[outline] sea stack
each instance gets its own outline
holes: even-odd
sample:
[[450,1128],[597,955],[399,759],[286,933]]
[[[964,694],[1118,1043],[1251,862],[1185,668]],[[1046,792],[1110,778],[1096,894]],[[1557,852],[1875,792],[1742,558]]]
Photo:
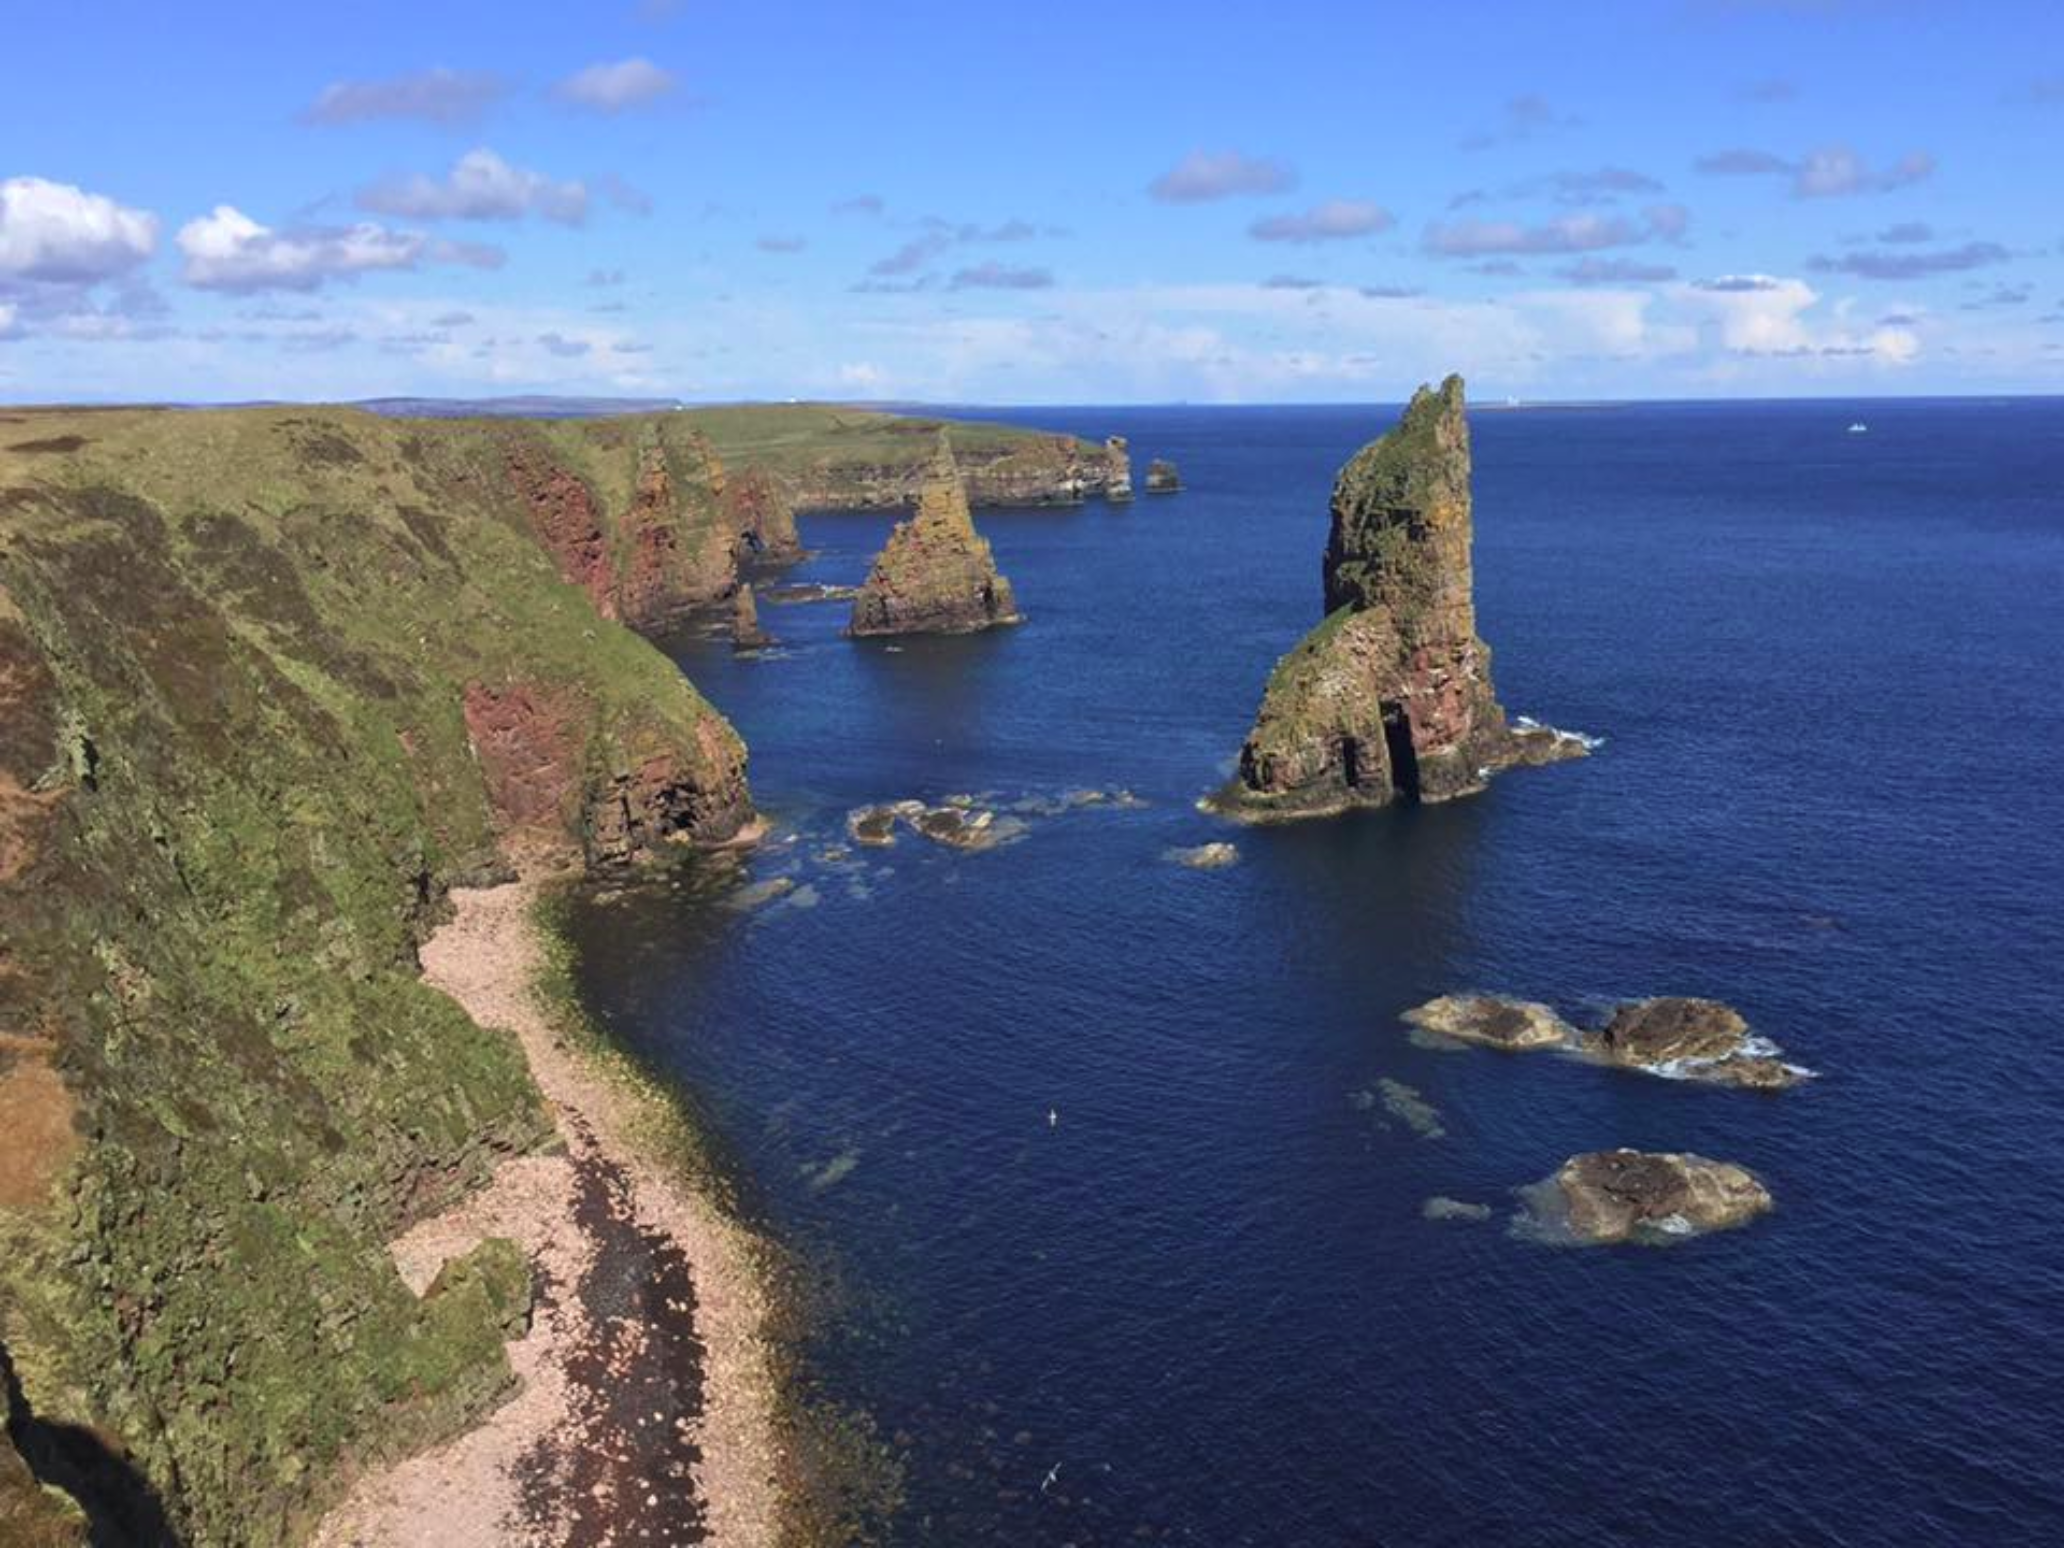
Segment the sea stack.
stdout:
[[1177,493],[1182,487],[1178,469],[1171,460],[1157,458],[1150,462],[1145,479],[1145,490],[1149,495]]
[[1134,498],[1128,442],[1123,436],[1109,436],[1105,442],[1106,478],[1103,497],[1110,503],[1130,503]]
[[1490,650],[1476,634],[1472,589],[1471,461],[1462,379],[1451,374],[1438,390],[1421,386],[1396,427],[1361,450],[1338,475],[1323,571],[1326,618],[1277,665],[1242,751],[1238,775],[1212,802],[1227,814],[1258,819],[1322,815],[1404,799],[1434,802],[1476,792],[1497,767],[1582,755],[1584,741],[1543,728],[1510,729],[1490,682]]
[[973,526],[967,493],[943,430],[911,518],[896,524],[854,602],[850,632],[855,636],[972,632],[1020,621],[1010,583],[997,572],[991,549]]
[[750,582],[742,582],[733,598],[732,621],[732,640],[734,648],[741,651],[766,648],[775,642],[760,624],[753,587]]

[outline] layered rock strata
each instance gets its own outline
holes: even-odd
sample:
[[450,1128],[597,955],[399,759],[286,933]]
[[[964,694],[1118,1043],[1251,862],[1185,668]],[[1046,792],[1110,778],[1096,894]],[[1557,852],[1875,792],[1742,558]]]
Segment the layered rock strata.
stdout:
[[1406,799],[1434,802],[1476,792],[1498,767],[1582,755],[1584,743],[1544,728],[1512,729],[1494,693],[1488,648],[1477,635],[1473,601],[1470,447],[1461,378],[1450,375],[1438,391],[1422,386],[1394,429],[1362,449],[1340,472],[1333,495],[1331,532],[1323,566],[1325,619],[1276,667],[1241,755],[1238,774],[1213,803],[1230,814],[1259,819],[1319,815]]
[[911,518],[897,524],[854,601],[850,631],[855,636],[972,632],[1020,621],[1010,583],[997,571],[990,545],[976,531],[949,441],[942,432],[931,469]]

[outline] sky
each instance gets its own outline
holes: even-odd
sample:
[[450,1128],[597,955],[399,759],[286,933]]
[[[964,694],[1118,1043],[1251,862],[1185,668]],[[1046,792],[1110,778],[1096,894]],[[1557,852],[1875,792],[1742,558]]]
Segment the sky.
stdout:
[[2064,6],[2005,0],[1587,0],[1587,4],[1303,2],[1263,6],[823,4],[730,0],[357,0],[350,6],[80,0],[13,11],[0,77],[0,401],[102,401],[556,394],[1017,403],[1397,401],[1418,381],[1462,370],[1479,398],[1564,399],[2056,393],[2064,390]]

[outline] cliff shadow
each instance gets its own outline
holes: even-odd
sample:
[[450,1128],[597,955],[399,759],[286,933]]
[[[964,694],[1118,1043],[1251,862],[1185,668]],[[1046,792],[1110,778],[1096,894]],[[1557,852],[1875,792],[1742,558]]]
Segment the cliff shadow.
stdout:
[[0,1389],[4,1389],[7,1436],[38,1481],[70,1495],[88,1517],[90,1543],[96,1548],[178,1548],[179,1542],[156,1490],[132,1462],[108,1444],[107,1439],[89,1427],[37,1417],[26,1398],[7,1349],[0,1344]]

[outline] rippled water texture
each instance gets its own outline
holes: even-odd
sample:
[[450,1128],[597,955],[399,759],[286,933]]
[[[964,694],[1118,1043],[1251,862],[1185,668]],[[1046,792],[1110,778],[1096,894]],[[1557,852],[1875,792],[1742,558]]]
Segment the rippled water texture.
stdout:
[[[1591,761],[1508,775],[1477,801],[1261,831],[1226,828],[1191,807],[1227,771],[1270,665],[1316,618],[1331,475],[1392,410],[1047,410],[1014,418],[1104,435],[1179,461],[1190,492],[1122,508],[980,514],[1030,623],[986,638],[862,646],[838,638],[843,606],[762,607],[785,649],[758,660],[688,639],[676,654],[752,743],[754,790],[791,838],[753,860],[758,906],[719,908],[670,890],[589,902],[578,919],[587,993],[620,1034],[698,1095],[779,1232],[840,1271],[851,1292],[840,1332],[812,1353],[827,1385],[901,1438],[910,1491],[898,1542],[1301,1544],[2035,1544],[2064,1542],[2063,1024],[2054,980],[2064,959],[2064,403],[1653,406],[1475,415],[1478,603],[1506,705],[1608,739]],[[1623,995],[1722,996],[1823,1079],[1779,1097],[1712,1089],[1575,1063],[1414,1042],[1399,1011],[1459,986],[1523,993],[1582,1021]],[[1616,1145],[1695,1150],[1755,1168],[1779,1209],[1749,1229],[1665,1249],[1559,1250],[1510,1235],[1513,1193],[1578,1151]],[[837,856],[851,806],[963,791],[1030,804],[1018,841],[969,855],[919,841]],[[857,581],[888,518],[806,516],[807,581]],[[1192,870],[1167,855],[1219,838],[1238,844],[1236,865]],[[1056,809],[1072,788],[1131,789],[1147,804]]]

